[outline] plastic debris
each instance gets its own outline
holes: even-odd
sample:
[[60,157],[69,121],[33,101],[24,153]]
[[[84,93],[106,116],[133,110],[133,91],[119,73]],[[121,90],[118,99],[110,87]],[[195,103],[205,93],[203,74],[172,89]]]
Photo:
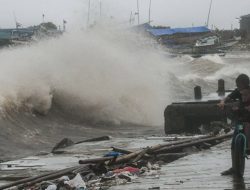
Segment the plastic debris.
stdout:
[[104,155],[104,157],[113,157],[111,156],[116,157],[123,155],[123,154],[119,152],[112,151]]
[[44,190],[56,190],[57,188],[58,187],[54,184],[50,185]]
[[80,174],[78,173],[72,180],[66,181],[63,183],[68,185],[72,188],[74,188],[78,190],[84,190],[86,189],[86,185],[82,178]]
[[114,180],[116,176],[114,172],[111,171],[107,172],[108,173],[102,175],[101,183],[102,182],[110,180]]
[[140,173],[140,169],[132,167],[125,167],[121,169],[116,169],[112,171],[115,173],[119,173],[128,171],[129,172],[135,174],[133,173],[138,173],[139,174]]
[[69,181],[70,180],[68,176],[63,176],[58,179],[59,182],[64,181]]

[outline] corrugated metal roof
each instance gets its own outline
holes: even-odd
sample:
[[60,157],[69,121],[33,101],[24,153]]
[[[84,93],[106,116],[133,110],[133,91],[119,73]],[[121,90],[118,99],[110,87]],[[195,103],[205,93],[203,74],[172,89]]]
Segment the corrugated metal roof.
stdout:
[[199,27],[196,27],[182,28],[163,29],[150,29],[146,31],[150,32],[152,35],[156,36],[171,35],[179,33],[197,33],[210,32],[210,31],[207,27],[203,26]]

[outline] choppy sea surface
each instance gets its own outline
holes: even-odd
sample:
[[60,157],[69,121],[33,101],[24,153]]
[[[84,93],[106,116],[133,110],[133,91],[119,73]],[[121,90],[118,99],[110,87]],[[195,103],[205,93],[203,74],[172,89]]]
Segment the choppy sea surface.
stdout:
[[183,56],[172,56],[163,48],[147,37],[136,34],[130,31],[122,32],[118,29],[95,28],[90,31],[74,31],[56,39],[45,40],[28,46],[3,48],[0,52],[0,159],[12,159],[28,155],[41,150],[49,150],[60,140],[65,137],[76,139],[106,135],[121,136],[133,136],[147,134],[163,134],[163,112],[166,106],[174,101],[189,100],[193,98],[193,88],[197,85],[202,86],[204,96],[217,90],[217,80],[223,78],[226,83],[226,89],[231,89],[235,87],[235,79],[241,72],[250,75],[250,52],[229,52],[223,57],[216,55],[208,55],[195,59],[187,55]]

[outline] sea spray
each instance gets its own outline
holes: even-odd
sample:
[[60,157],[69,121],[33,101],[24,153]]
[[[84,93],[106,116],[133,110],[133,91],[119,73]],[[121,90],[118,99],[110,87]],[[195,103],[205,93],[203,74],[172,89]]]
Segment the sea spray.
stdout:
[[178,65],[177,61],[172,60],[162,51],[151,47],[152,41],[145,37],[138,38],[138,35],[130,31],[122,31],[118,29],[113,30],[101,27],[97,27],[84,31],[77,31],[66,34],[60,38],[40,42],[30,46],[5,50],[0,53],[1,62],[0,69],[0,76],[1,89],[0,94],[3,99],[11,100],[18,105],[25,105],[42,114],[47,114],[53,102],[57,102],[63,110],[75,114],[92,123],[105,122],[112,122],[116,124],[123,122],[133,123],[147,125],[163,125],[163,112],[166,105],[170,103],[175,95],[171,91],[171,73],[178,71]]

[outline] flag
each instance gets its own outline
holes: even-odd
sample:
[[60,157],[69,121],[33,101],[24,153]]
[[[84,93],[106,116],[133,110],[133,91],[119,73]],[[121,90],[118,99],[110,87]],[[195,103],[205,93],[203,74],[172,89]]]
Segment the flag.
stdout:
[[66,24],[68,22],[65,20],[63,20],[63,24]]

